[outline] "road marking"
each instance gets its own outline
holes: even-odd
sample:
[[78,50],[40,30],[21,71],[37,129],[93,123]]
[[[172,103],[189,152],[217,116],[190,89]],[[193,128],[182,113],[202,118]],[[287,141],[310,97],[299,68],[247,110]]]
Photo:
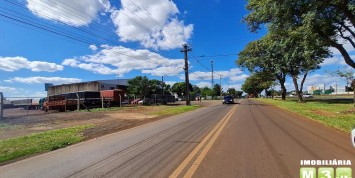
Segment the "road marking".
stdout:
[[192,159],[202,148],[212,135],[216,132],[216,134],[215,134],[207,145],[200,154],[184,177],[191,177],[194,173],[197,168],[202,161],[202,160],[205,156],[223,129],[226,124],[230,119],[237,107],[237,105],[236,104],[226,115],[201,142],[188,156],[179,166],[169,177],[170,178],[175,178],[179,176],[179,175],[185,168]]

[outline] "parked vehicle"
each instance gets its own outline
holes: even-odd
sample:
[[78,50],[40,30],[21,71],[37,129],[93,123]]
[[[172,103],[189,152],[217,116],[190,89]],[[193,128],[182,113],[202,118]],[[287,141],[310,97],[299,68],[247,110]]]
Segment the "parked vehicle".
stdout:
[[234,98],[231,96],[225,96],[223,100],[222,99],[222,104],[234,104]]
[[122,103],[124,99],[124,91],[122,90],[104,90],[100,92],[100,97],[101,97],[105,107],[115,106],[119,106],[121,101],[121,103]]
[[65,96],[66,95],[54,95],[52,96],[48,96],[43,103],[43,110],[47,112],[47,111],[52,110],[56,110],[60,112],[63,112],[67,110],[75,110],[78,103],[77,102],[79,101],[75,100],[67,100]]
[[313,95],[309,94],[305,94],[304,93],[303,98],[313,98]]

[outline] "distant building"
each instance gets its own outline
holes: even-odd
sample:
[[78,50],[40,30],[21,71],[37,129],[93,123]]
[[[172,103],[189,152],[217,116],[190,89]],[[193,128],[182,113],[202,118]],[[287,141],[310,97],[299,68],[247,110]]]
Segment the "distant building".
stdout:
[[348,93],[345,88],[347,87],[343,86],[342,86],[335,84],[332,85],[327,88],[326,87],[324,84],[321,84],[317,86],[316,85],[310,86],[307,87],[307,92],[311,94],[317,94],[315,93],[324,94],[348,94]]
[[101,80],[84,82],[67,84],[58,85],[50,86],[48,88],[47,94],[48,96],[62,94],[75,92],[82,91],[96,91],[107,90],[120,89],[126,91],[127,91],[128,79],[115,79],[111,80]]

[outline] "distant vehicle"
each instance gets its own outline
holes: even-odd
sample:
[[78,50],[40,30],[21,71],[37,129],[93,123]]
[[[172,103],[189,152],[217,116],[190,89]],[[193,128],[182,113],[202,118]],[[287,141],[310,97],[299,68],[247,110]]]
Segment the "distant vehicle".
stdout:
[[313,95],[309,94],[304,94],[303,97],[306,98],[313,98]]
[[351,137],[354,148],[355,146],[355,127],[352,131],[352,137]]
[[225,96],[222,102],[222,104],[234,104],[234,98],[231,96]]

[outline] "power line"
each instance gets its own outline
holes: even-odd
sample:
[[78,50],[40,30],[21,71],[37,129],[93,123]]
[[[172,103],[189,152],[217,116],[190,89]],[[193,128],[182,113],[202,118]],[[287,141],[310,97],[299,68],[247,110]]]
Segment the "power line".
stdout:
[[197,56],[193,56],[191,57],[202,58],[210,58],[214,57],[212,58],[225,57],[234,56],[238,56],[238,54],[219,54],[217,55],[206,55],[208,56],[204,55]]
[[[57,35],[70,39],[76,41],[80,42],[84,44],[89,45],[96,44],[95,42],[89,41],[80,37],[74,35],[61,32],[54,28],[46,26],[42,24],[37,23],[27,19],[24,19],[20,17],[11,17],[10,14],[7,13],[3,11],[3,13],[0,13],[0,17],[6,18],[6,19],[14,21],[18,23],[19,23],[30,26],[31,27],[37,28],[44,31]],[[135,56],[125,54],[116,50],[111,50],[118,54],[126,56],[137,59],[144,60],[141,58],[139,58]]]
[[129,0],[132,4],[145,14],[146,14],[148,18],[149,18],[159,26],[161,25],[154,19],[153,18],[150,13],[147,12],[147,10],[142,10],[142,8],[140,7],[130,0]]
[[8,16],[4,14],[0,13],[0,16],[4,17],[17,22],[22,23],[26,25],[27,25],[38,28],[45,31],[58,35],[63,36],[67,38],[81,42],[85,44],[89,44],[90,46],[90,43],[86,41],[79,38],[73,37],[72,36],[61,33],[54,30],[49,29],[45,27],[43,27],[39,25],[34,24],[18,19]]
[[[86,29],[84,29],[77,27],[69,25],[61,21],[55,19],[49,15],[45,13],[41,13],[37,12],[39,14],[40,14],[48,19],[53,21],[64,25],[69,27],[80,31],[91,35],[95,37],[99,38],[106,41],[110,41],[111,43],[115,43],[117,42],[113,42],[112,39],[109,38],[105,36],[103,36],[97,33],[90,31]],[[6,2],[11,3],[11,4],[27,10],[27,7],[22,4],[6,0],[5,0]],[[21,13],[17,12],[14,13],[16,14],[20,14],[24,17],[27,18],[29,18],[29,16],[21,14]],[[47,7],[45,7],[40,4],[38,4],[45,8]],[[7,10],[15,12],[13,10]],[[48,25],[47,27],[49,28]],[[36,3],[35,1],[34,3]],[[36,23],[38,23],[37,21]]]

